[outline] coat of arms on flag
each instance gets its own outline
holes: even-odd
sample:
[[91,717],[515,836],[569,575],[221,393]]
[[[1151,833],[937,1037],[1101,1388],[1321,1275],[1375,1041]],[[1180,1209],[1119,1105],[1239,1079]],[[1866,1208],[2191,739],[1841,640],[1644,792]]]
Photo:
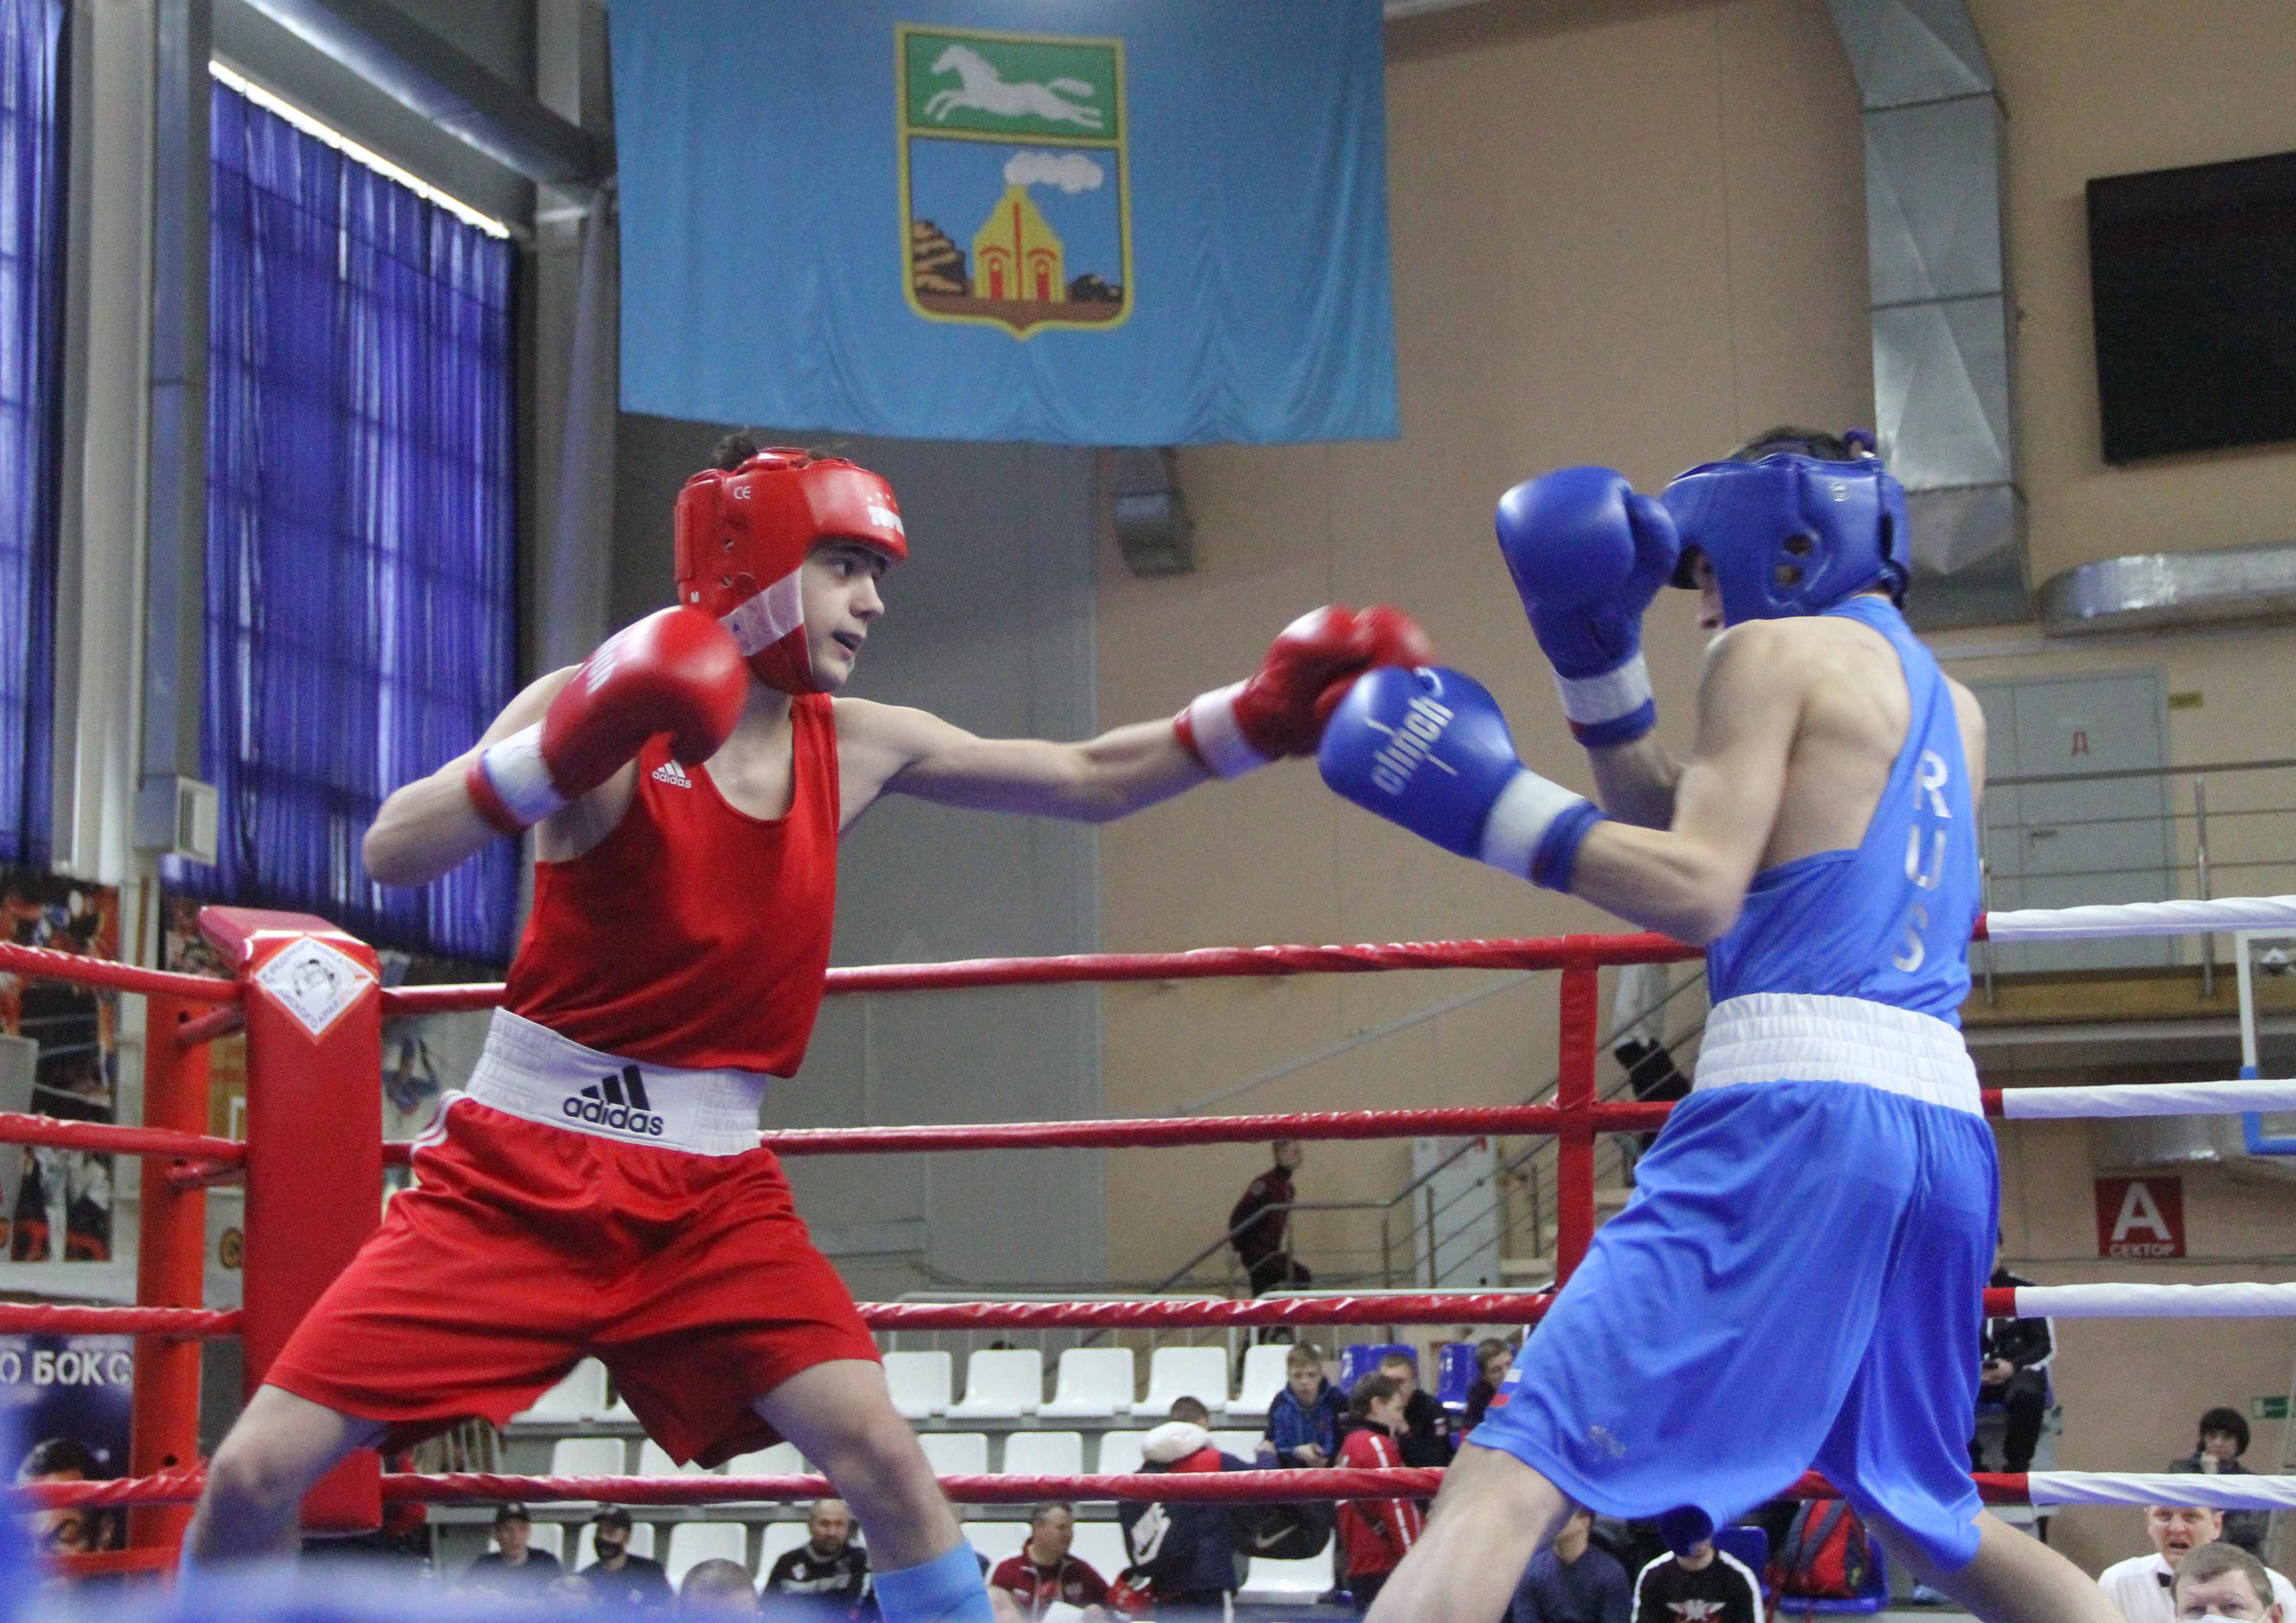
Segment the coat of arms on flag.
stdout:
[[901,194],[909,304],[927,320],[993,324],[1023,339],[1046,327],[1109,330],[1125,321],[1133,301],[1122,41],[936,29],[904,24],[897,29]]

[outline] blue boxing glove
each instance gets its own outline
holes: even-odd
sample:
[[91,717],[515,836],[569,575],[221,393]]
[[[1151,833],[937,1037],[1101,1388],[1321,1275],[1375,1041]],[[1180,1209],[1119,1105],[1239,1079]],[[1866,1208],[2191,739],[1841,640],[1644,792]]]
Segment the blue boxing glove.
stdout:
[[1650,602],[1675,570],[1680,544],[1670,514],[1655,498],[1636,494],[1622,475],[1601,467],[1567,468],[1515,486],[1501,498],[1494,519],[1497,539],[1538,643],[1554,668],[1564,710],[1575,735],[1589,749],[1631,743],[1655,726],[1655,706],[1639,646],[1641,619]]
[[1373,670],[1358,679],[1330,718],[1317,756],[1322,776],[1336,793],[1443,848],[1554,889],[1569,889],[1578,846],[1603,815],[1591,801],[1526,769],[1519,759],[1505,719],[1489,693],[1472,678],[1449,668],[1389,667]]

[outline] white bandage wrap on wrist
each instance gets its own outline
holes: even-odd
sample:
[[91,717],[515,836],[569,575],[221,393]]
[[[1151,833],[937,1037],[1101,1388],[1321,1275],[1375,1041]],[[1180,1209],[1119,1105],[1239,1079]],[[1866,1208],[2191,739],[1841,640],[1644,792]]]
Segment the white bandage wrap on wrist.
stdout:
[[486,776],[506,810],[522,825],[529,827],[564,807],[568,802],[555,789],[541,753],[541,723],[536,723],[487,749],[481,759]]
[[1620,667],[1600,676],[1573,678],[1556,675],[1557,687],[1565,717],[1578,728],[1595,726],[1630,716],[1654,699],[1644,658],[1639,652]]
[[1546,831],[1558,816],[1586,802],[1586,798],[1525,768],[1512,780],[1488,812],[1480,839],[1480,860],[1519,878],[1530,879],[1531,859]]
[[1206,766],[1223,778],[1237,776],[1272,763],[1270,758],[1255,750],[1241,733],[1235,712],[1235,700],[1246,684],[1242,681],[1201,694],[1191,702],[1185,712],[1195,750]]

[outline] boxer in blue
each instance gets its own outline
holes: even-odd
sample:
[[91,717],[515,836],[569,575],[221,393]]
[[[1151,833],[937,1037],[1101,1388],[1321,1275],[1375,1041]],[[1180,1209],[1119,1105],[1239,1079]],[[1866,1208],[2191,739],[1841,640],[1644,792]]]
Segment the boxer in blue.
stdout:
[[[1965,1471],[1982,1303],[1997,1231],[1997,1167],[1956,1016],[1969,987],[1965,947],[1980,910],[1977,807],[1985,748],[1980,707],[1911,635],[1899,611],[1910,561],[1904,495],[1866,438],[1781,429],[1680,477],[1655,501],[1604,469],[1568,469],[1510,490],[1498,511],[1499,542],[1592,766],[1601,807],[1524,768],[1489,693],[1456,670],[1392,668],[1365,676],[1336,710],[1320,747],[1324,776],[1338,793],[1445,847],[1706,948],[1713,1007],[1693,1086],[1638,1168],[1636,1193],[1559,1296],[1449,1474],[1429,1528],[1372,1608],[1373,1623],[1490,1623],[1573,1504],[1620,1518],[1652,1518],[1681,1550],[1817,1467],[1910,1570],[1988,1619],[2116,1623],[2110,1603],[2070,1562],[1983,1512]],[[1713,642],[1700,684],[1695,754],[1679,764],[1660,747],[1638,638],[1644,609],[1665,583],[1699,588]]]

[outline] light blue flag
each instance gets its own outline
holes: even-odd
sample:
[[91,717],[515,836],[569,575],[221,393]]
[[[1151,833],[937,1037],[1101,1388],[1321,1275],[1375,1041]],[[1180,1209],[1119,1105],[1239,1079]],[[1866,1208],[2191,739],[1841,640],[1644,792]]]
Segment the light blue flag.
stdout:
[[1398,435],[1387,231],[1381,0],[611,0],[621,202],[623,406],[629,410],[693,419],[887,436],[1096,445],[1309,441]]

